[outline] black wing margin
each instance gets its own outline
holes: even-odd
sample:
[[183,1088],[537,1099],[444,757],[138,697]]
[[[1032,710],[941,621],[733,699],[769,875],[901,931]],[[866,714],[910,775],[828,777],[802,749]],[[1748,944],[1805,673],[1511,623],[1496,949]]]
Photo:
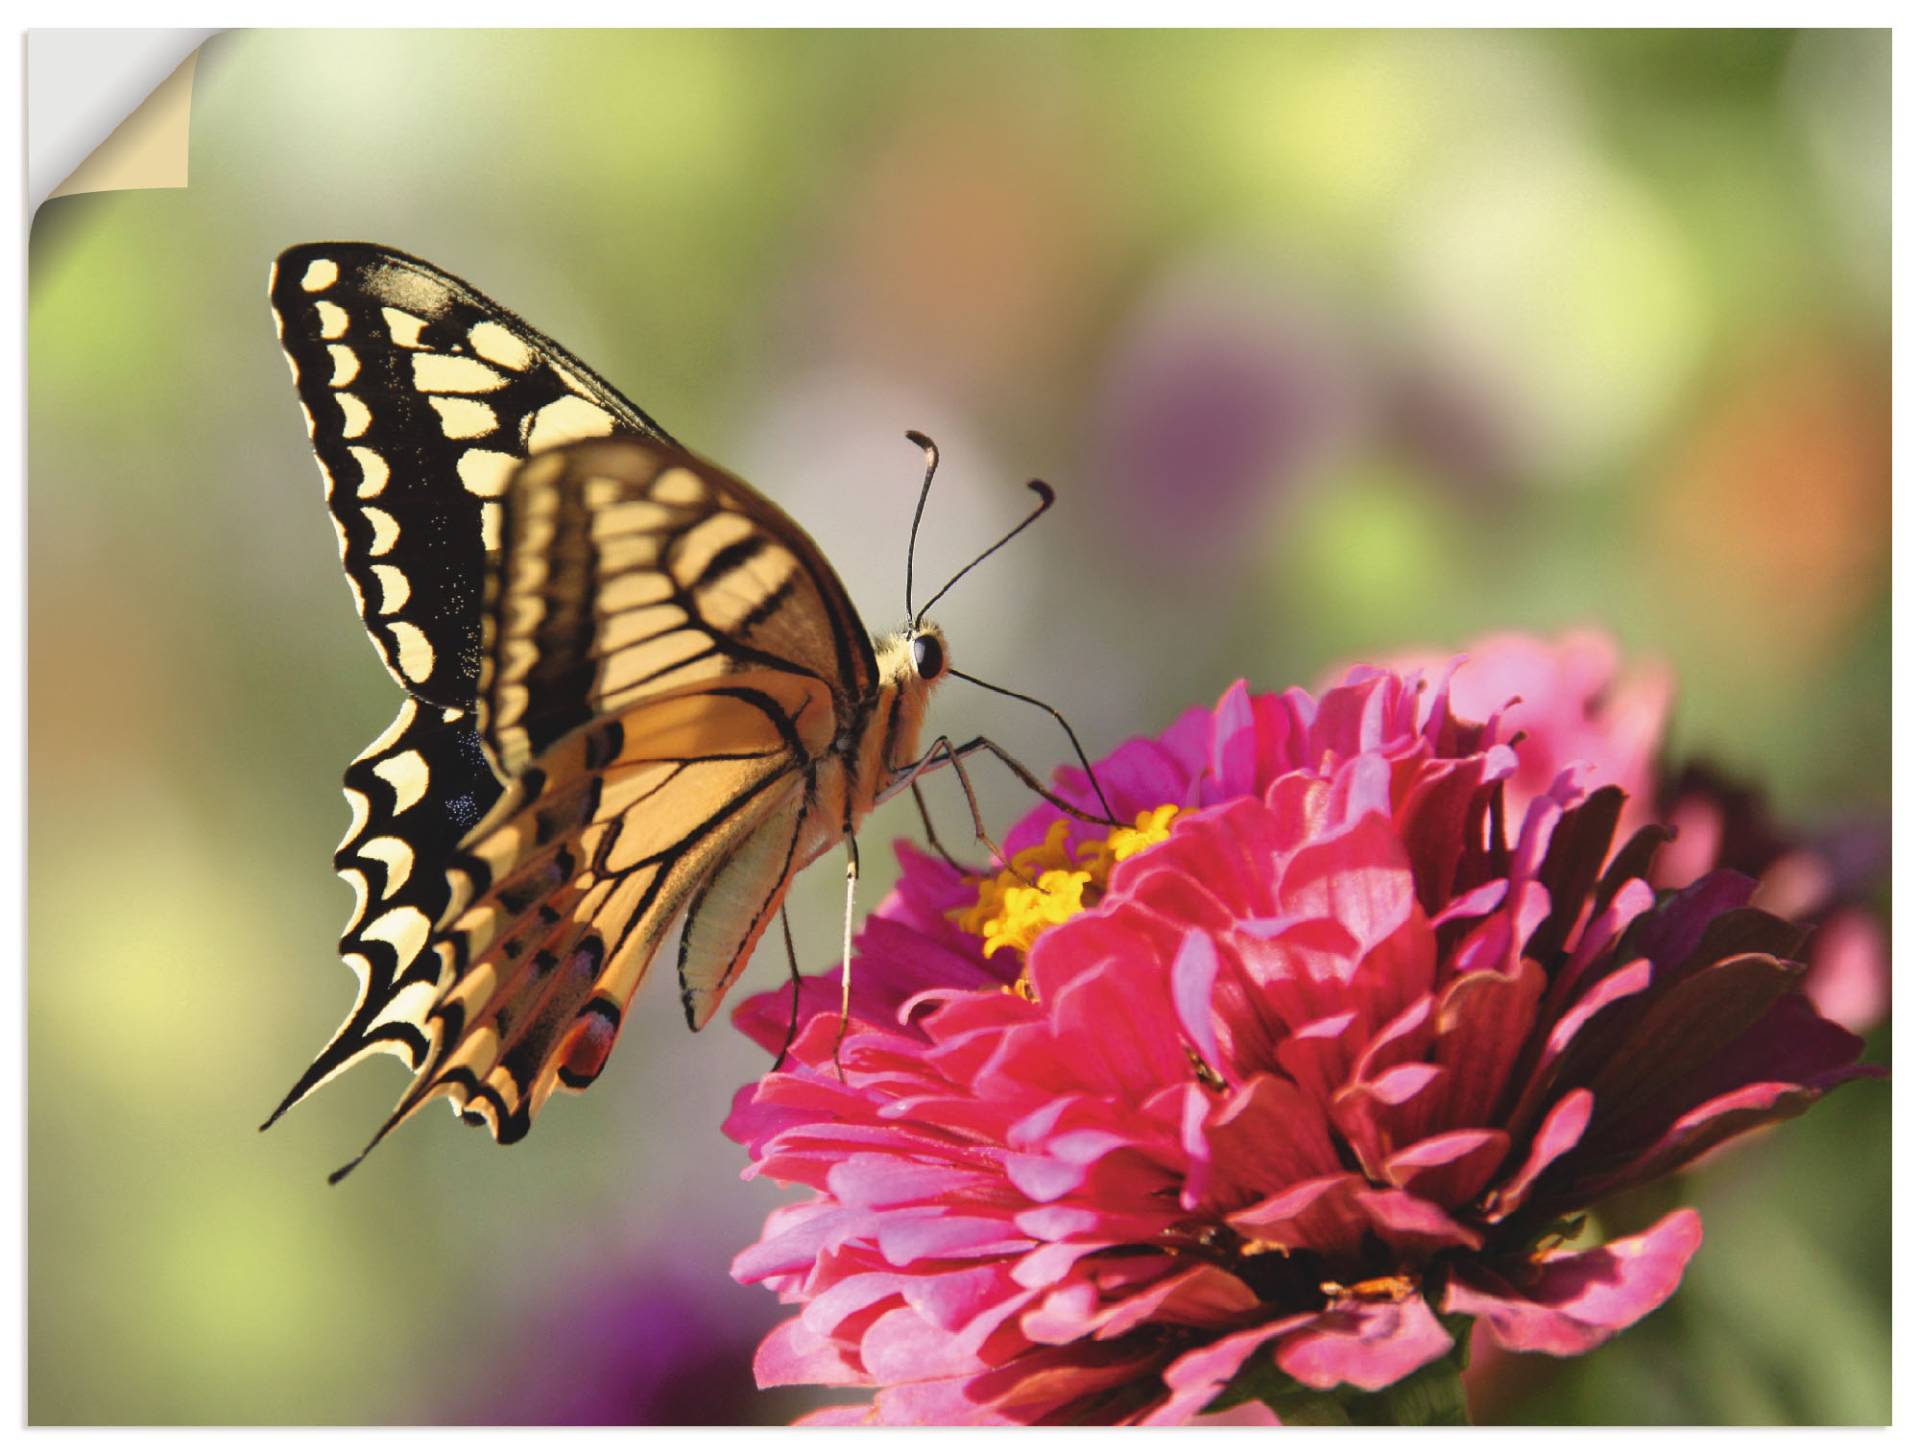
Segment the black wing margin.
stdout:
[[340,954],[361,981],[355,1004],[338,1031],[265,1122],[262,1129],[339,1072],[375,1050],[397,1054],[418,1070],[430,1048],[418,1024],[420,1011],[433,1000],[440,961],[428,951],[432,930],[449,904],[450,890],[446,869],[462,839],[498,800],[503,790],[482,752],[472,713],[434,707],[408,697],[392,725],[347,768],[343,789],[353,813],[352,825],[334,856],[335,871],[356,890],[356,906],[340,941]]
[[301,244],[280,254],[270,278],[270,301],[324,481],[344,566],[363,623],[390,672],[409,693],[437,707],[471,706],[479,669],[481,612],[486,563],[499,546],[500,498],[513,471],[533,452],[586,438],[622,433],[672,443],[657,423],[560,346],[464,282],[418,259],[378,245],[342,242]]

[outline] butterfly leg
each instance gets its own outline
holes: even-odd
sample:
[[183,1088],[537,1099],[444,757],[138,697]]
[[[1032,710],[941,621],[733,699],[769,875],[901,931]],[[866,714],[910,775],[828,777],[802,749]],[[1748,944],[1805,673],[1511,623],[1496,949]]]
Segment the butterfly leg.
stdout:
[[850,1009],[852,945],[855,899],[859,873],[859,857],[857,839],[850,832],[845,839],[848,852],[843,940],[842,985],[840,1021],[833,1056],[836,1073],[844,1084],[845,1077],[839,1054],[849,1025]]
[[1031,884],[1032,880],[1012,863],[987,830],[974,789],[964,767],[964,758],[972,751],[978,750],[984,738],[957,748],[944,734],[935,740],[918,760],[899,770],[882,797],[890,797],[903,786],[912,787],[931,841],[949,865],[962,873],[969,872],[937,841],[918,782],[918,778],[944,761],[952,767],[968,804],[977,840],[1004,869]]
[[956,873],[964,874],[968,871],[945,846],[939,837],[932,820],[929,808],[920,784],[917,779],[909,785],[921,818],[929,844]]
[[802,986],[803,982],[797,959],[786,907],[783,901],[780,911],[781,926],[789,965],[792,997],[788,1030],[783,1044],[770,1073],[777,1072],[781,1069],[797,1035]]

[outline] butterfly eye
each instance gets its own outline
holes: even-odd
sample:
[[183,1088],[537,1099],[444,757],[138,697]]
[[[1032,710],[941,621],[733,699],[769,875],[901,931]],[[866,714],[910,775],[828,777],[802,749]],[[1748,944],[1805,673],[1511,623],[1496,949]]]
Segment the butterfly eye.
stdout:
[[924,680],[935,680],[945,671],[946,665],[943,648],[938,637],[930,634],[920,634],[913,637],[912,646],[915,671]]

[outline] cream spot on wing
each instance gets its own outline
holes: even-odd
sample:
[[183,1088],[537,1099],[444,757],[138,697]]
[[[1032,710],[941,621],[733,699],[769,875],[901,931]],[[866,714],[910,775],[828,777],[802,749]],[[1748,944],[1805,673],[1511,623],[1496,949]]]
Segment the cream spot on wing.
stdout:
[[393,747],[413,723],[417,715],[418,702],[409,696],[404,702],[394,721],[380,736],[353,760],[357,763],[378,756]]
[[411,588],[408,578],[399,568],[387,565],[374,565],[372,569],[381,586],[382,592],[380,611],[381,615],[389,615],[403,607],[410,596]]
[[578,440],[611,434],[616,426],[613,415],[584,399],[570,395],[543,407],[534,415],[527,442],[530,453]]
[[470,493],[485,498],[497,497],[504,492],[513,470],[520,462],[517,456],[504,452],[475,447],[467,449],[458,461],[457,472],[464,486]]
[[448,912],[458,914],[470,900],[472,895],[472,881],[464,870],[452,867],[446,874],[450,895]]
[[316,455],[315,459],[323,480],[324,495],[327,500],[331,501],[334,492],[335,482],[333,475],[325,462]]
[[680,538],[670,564],[684,586],[692,586],[723,551],[736,546],[743,546],[758,534],[755,523],[742,515],[722,514],[709,517]]
[[364,618],[366,614],[366,606],[364,596],[359,583],[352,575],[347,575],[346,583],[354,602],[356,614]]
[[596,639],[603,652],[612,652],[633,644],[683,627],[687,624],[685,613],[674,604],[662,605],[618,612],[603,618],[596,632]]
[[412,846],[402,839],[391,835],[383,835],[370,840],[359,849],[361,856],[381,862],[386,867],[386,878],[381,897],[385,899],[391,898],[410,876],[414,863],[414,852]]
[[576,395],[587,395],[589,391],[583,382],[558,362],[549,360],[549,366],[569,390]]
[[710,493],[701,478],[691,470],[684,467],[677,467],[663,472],[654,482],[651,492],[654,499],[666,504],[688,506],[704,504],[710,497]]
[[[329,516],[337,539],[339,553],[343,563],[350,548],[348,535],[343,523],[336,517]],[[329,496],[331,495],[331,480],[328,476]]]
[[478,356],[515,372],[522,372],[532,365],[533,355],[527,344],[500,323],[487,321],[476,325],[469,331],[469,339]]
[[483,962],[474,966],[448,995],[444,1003],[449,1006],[458,1005],[466,1012],[466,1018],[470,1021],[492,996],[498,981],[497,967],[489,962]]
[[497,501],[488,501],[483,504],[481,521],[484,550],[491,552],[500,549],[503,525],[503,508]]
[[349,316],[343,308],[331,301],[321,300],[314,305],[319,323],[318,332],[321,339],[335,339],[344,336],[349,326]]
[[498,389],[507,382],[506,376],[478,360],[435,353],[419,353],[412,357],[414,386],[420,391],[430,393],[484,393]]
[[[397,994],[371,1023],[370,1029],[389,1023],[421,1024],[438,997],[438,985],[421,979],[409,984]],[[388,911],[376,924],[403,913],[412,916],[377,936],[373,935],[371,925],[366,937],[379,937],[395,943],[401,966],[407,966],[425,946],[428,924],[424,914],[408,905]],[[419,930],[416,942],[416,920]]]
[[482,437],[495,431],[498,427],[497,416],[488,404],[473,399],[436,397],[428,400],[439,415],[443,432],[449,439],[460,439]]
[[429,773],[424,757],[416,749],[395,755],[375,764],[372,770],[393,788],[395,796],[394,814],[404,812],[422,799],[427,789]]
[[[697,661],[711,646],[711,639],[703,632],[691,629],[671,632],[652,638],[647,651],[619,651],[601,662],[598,689],[603,700],[644,680],[654,689],[675,678],[668,676],[655,676],[665,668]],[[701,671],[710,671],[710,667],[702,666]]]
[[375,532],[369,548],[369,554],[375,556],[383,555],[398,541],[399,527],[397,520],[385,511],[374,508],[365,508],[362,513]]
[[336,852],[342,850],[365,829],[370,819],[370,802],[365,794],[353,788],[344,788],[343,793],[349,803],[351,819],[348,829],[336,848]]
[[658,565],[660,538],[654,535],[642,534],[621,536],[599,543],[596,548],[603,577],[612,577],[628,571],[648,569]]
[[355,445],[349,447],[351,454],[361,468],[362,476],[356,492],[360,498],[371,498],[380,494],[390,479],[388,466],[381,456],[369,448]]
[[353,382],[360,372],[360,361],[351,348],[341,344],[330,344],[329,351],[333,365],[333,373],[329,381],[331,387],[340,388]]
[[297,389],[300,380],[300,375],[297,362],[290,353],[283,352],[283,357],[288,367],[291,380]]
[[679,512],[648,500],[634,500],[615,504],[608,504],[596,510],[591,523],[591,533],[596,542],[627,534],[651,534],[665,530],[686,517]]
[[323,291],[333,285],[338,279],[339,271],[337,264],[329,258],[315,258],[308,266],[301,279],[301,286],[304,291],[311,292]]
[[335,395],[343,414],[342,436],[351,440],[363,434],[371,421],[370,413],[365,404],[353,393],[342,392]]
[[422,347],[420,335],[427,325],[426,320],[394,307],[383,307],[381,311],[392,341],[396,346],[407,349],[416,349]]
[[434,670],[435,654],[431,644],[422,630],[411,622],[397,621],[389,624],[399,648],[399,665],[401,673],[410,681],[419,682],[428,678]]
[[[491,1026],[478,1026],[469,1031],[443,1069],[442,1075],[457,1068],[477,1073],[486,1071],[494,1065],[498,1053],[499,1035]],[[493,1112],[490,1102],[482,1100],[480,1104],[489,1113]]]
[[602,610],[611,614],[659,603],[670,598],[675,587],[666,575],[656,572],[635,572],[607,580],[601,588],[599,597]]
[[343,867],[336,870],[338,876],[350,885],[354,893],[355,903],[348,920],[349,932],[365,918],[370,899],[370,886],[366,875],[359,869],[352,867]]
[[309,441],[314,440],[316,428],[314,418],[302,400],[300,406]]

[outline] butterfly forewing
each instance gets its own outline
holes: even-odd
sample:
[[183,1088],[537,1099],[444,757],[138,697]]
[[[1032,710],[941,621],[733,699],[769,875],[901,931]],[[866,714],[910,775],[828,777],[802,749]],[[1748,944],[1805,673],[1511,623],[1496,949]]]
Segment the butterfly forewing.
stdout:
[[842,711],[869,695],[876,670],[872,650],[841,584],[801,528],[743,483],[677,449],[624,439],[584,444],[544,455],[521,471],[505,501],[505,557],[491,579],[480,700],[483,734],[505,774],[517,773],[547,745],[594,716],[616,713],[627,704],[758,667],[826,682]]
[[563,349],[464,283],[418,259],[366,243],[319,243],[290,248],[277,259],[270,285],[271,302],[321,470],[347,576],[365,627],[395,679],[412,694],[445,708],[470,705],[478,675],[480,612],[487,558],[498,546],[502,492],[514,469],[531,454],[572,440],[621,433],[667,440],[657,424]]

